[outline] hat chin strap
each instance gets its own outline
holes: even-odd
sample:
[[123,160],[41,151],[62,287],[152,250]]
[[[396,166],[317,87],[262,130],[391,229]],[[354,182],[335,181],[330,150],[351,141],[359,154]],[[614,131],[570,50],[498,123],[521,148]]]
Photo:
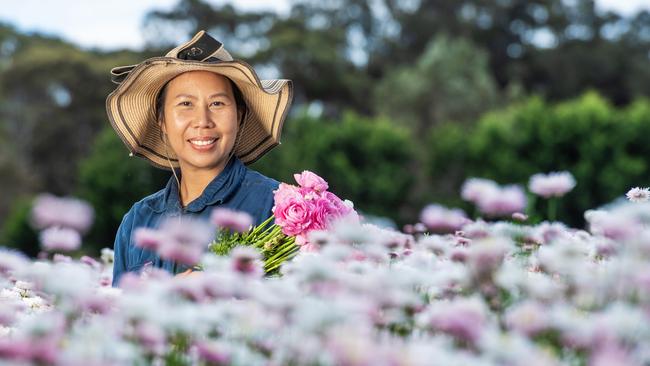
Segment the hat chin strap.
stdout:
[[237,147],[239,141],[241,136],[242,131],[243,131],[246,119],[246,115],[247,111],[245,109],[244,111],[239,124],[239,127],[233,147],[230,152],[228,158],[229,161],[233,156]]
[[[167,143],[165,136],[167,135],[161,132],[161,136],[165,150],[165,155],[166,159],[168,162],[174,176],[177,183],[179,197],[179,201],[181,201],[181,196],[180,192],[181,188],[180,185],[180,181],[177,175],[169,157],[169,152],[167,148]],[[182,207],[182,202],[181,205]]]

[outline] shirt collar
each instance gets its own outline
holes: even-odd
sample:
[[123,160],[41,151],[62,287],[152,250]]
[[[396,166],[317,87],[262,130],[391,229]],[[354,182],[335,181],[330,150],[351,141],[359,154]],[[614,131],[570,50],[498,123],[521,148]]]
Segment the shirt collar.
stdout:
[[[198,212],[203,210],[207,206],[222,203],[238,189],[245,176],[246,168],[242,162],[236,157],[232,157],[226,165],[223,171],[214,178],[206,187],[200,196],[191,202],[185,207],[185,211],[190,212]],[[165,186],[163,197],[152,205],[152,209],[157,212],[182,210],[179,193],[178,185],[173,175]],[[180,180],[181,176],[180,168],[176,172]]]

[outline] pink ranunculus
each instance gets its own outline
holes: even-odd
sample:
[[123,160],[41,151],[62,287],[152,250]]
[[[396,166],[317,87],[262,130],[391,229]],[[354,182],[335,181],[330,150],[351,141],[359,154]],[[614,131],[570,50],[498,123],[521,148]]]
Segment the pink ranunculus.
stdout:
[[316,174],[310,171],[305,170],[300,174],[293,174],[296,181],[301,187],[306,188],[312,189],[318,192],[323,192],[327,190],[329,186],[327,182],[322,178]]
[[278,188],[274,192],[274,199],[275,207],[291,199],[295,199],[302,196],[300,192],[298,187],[284,183],[280,183]]
[[[341,216],[341,209],[335,200],[339,200],[337,196],[322,194],[314,203],[314,210],[312,213],[312,224],[310,228],[312,230],[326,230],[330,225],[333,220]],[[323,193],[329,193],[328,191]],[[334,196],[333,200],[331,196]]]
[[313,203],[304,199],[296,187],[285,184],[281,184],[275,194],[275,205],[273,209],[276,224],[282,227],[282,230],[285,235],[295,236],[307,230],[312,224]]
[[313,173],[306,171],[300,175],[296,174],[296,180],[302,185],[298,187],[282,183],[274,193],[275,204],[273,210],[276,224],[280,226],[285,235],[296,237],[296,245],[303,246],[309,244],[307,239],[310,232],[316,230],[326,230],[330,228],[335,220],[345,217],[352,216],[358,221],[358,216],[354,210],[351,202],[342,200],[334,194],[327,191],[327,182]]
[[350,213],[354,212],[354,209],[344,201],[334,194],[330,192],[323,192],[323,197],[329,200],[333,203],[337,210],[337,216],[340,217],[346,216]]

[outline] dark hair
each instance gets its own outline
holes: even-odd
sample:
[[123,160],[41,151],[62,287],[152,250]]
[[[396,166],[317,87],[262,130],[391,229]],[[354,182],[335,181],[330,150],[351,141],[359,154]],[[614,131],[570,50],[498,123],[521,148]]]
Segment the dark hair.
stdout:
[[[242,111],[242,116],[239,122],[240,126],[242,124],[247,112],[247,106],[240,90],[234,82],[230,78],[226,78],[230,84],[232,89],[235,100],[237,111]],[[159,122],[164,120],[164,105],[166,97],[167,88],[170,81],[164,84],[157,96],[156,99],[155,105],[156,121]]]

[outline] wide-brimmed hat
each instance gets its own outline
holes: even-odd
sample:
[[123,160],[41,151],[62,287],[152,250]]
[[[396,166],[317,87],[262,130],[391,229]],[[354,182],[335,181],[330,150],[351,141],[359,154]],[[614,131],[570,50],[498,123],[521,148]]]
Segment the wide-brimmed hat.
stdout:
[[110,122],[131,153],[146,159],[159,168],[170,169],[170,163],[175,168],[179,167],[177,157],[171,149],[166,147],[161,137],[161,130],[156,119],[156,98],[165,84],[176,76],[189,71],[208,71],[217,73],[231,79],[240,90],[247,107],[247,111],[233,152],[243,163],[250,164],[280,143],[281,130],[293,97],[292,81],[286,79],[260,80],[254,69],[244,61],[234,60],[221,43],[203,31],[199,31],[190,41],[171,50],[163,57],[150,58],[136,65],[116,67],[111,70],[112,81],[120,85],[107,97],[106,108]]

